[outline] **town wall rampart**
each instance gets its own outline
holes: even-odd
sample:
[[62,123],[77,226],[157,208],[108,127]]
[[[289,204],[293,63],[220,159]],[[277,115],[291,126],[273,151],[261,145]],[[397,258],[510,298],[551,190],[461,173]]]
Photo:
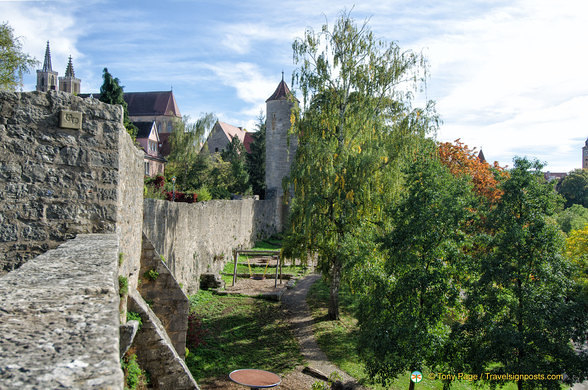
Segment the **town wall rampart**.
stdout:
[[200,274],[205,273],[219,273],[232,257],[232,250],[238,248],[249,248],[258,240],[268,237],[277,232],[275,220],[275,201],[248,199],[236,200],[215,200],[190,204],[176,203],[145,198],[143,216],[143,231],[160,254],[164,256],[167,265],[176,279],[183,287],[187,294],[194,294],[199,288]]

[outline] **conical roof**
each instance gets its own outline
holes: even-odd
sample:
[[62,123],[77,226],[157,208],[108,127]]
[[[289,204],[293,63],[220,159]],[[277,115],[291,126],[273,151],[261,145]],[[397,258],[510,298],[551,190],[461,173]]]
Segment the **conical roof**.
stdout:
[[482,162],[486,162],[486,160],[482,150],[481,149],[478,155],[478,159]]
[[284,80],[284,75],[282,71],[282,79],[278,86],[274,92],[266,101],[267,102],[277,100],[287,100],[292,94]]
[[49,41],[47,41],[47,43],[45,55],[44,62],[42,70],[44,72],[50,72],[52,71],[51,58],[50,52]]
[[74,78],[75,76],[74,70],[73,68],[72,59],[70,55],[67,67],[65,73],[65,77],[69,77]]

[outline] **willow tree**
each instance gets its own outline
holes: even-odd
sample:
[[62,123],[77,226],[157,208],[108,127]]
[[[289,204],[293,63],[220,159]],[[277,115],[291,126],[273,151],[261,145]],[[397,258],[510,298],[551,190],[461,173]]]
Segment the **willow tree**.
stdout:
[[284,186],[293,193],[290,218],[290,230],[286,238],[286,251],[292,254],[306,256],[309,252],[318,257],[321,270],[330,284],[329,320],[339,319],[338,295],[341,282],[349,268],[350,258],[349,243],[362,238],[362,232],[378,226],[382,219],[383,205],[393,200],[401,182],[399,170],[415,144],[429,131],[436,127],[437,121],[432,102],[423,109],[412,108],[412,95],[425,79],[426,62],[422,55],[409,51],[404,51],[394,42],[389,43],[374,37],[366,22],[358,26],[348,13],[342,13],[331,30],[327,24],[318,33],[309,28],[303,37],[293,43],[294,61],[299,66],[294,72],[292,84],[302,92],[302,107],[295,106],[292,116],[292,136],[298,138],[298,147],[290,175]]

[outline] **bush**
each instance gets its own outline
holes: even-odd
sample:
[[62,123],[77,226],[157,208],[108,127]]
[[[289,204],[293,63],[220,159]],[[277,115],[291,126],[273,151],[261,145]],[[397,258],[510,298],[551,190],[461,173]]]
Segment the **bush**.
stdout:
[[138,313],[129,311],[127,311],[127,322],[132,320],[136,320],[139,324],[138,329],[139,331],[142,325],[142,321],[141,317]]
[[207,201],[212,199],[212,196],[210,192],[207,187],[200,187],[196,192],[198,195],[198,201]]
[[121,368],[123,369],[125,377],[125,389],[133,390],[138,389],[144,389],[148,383],[147,377],[145,372],[141,369],[136,360],[136,354],[131,354],[121,360]]
[[124,276],[120,276],[118,277],[119,285],[119,293],[120,297],[122,297],[128,293],[128,279]]
[[174,193],[170,191],[166,192],[166,199],[171,202],[173,198],[174,199],[173,201],[178,202],[193,203],[197,202],[198,196],[198,194],[190,192],[186,192],[186,193],[178,191],[175,192],[175,200],[173,194]]

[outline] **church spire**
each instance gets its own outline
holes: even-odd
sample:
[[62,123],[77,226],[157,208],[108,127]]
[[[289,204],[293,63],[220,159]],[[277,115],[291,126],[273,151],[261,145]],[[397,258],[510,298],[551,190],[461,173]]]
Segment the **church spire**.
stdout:
[[48,40],[47,43],[45,55],[44,62],[42,70],[44,72],[50,72],[52,71],[51,58],[49,42]]
[[57,90],[58,73],[52,70],[51,57],[49,42],[48,40],[47,43],[44,61],[42,70],[37,70],[37,83],[36,90],[42,92],[46,92],[52,90]]
[[74,68],[73,70],[72,58],[70,54],[68,64],[65,73],[65,77],[75,77]]
[[64,77],[59,77],[59,90],[77,95],[80,93],[80,88],[81,80],[75,77],[75,75],[71,56],[70,54]]

